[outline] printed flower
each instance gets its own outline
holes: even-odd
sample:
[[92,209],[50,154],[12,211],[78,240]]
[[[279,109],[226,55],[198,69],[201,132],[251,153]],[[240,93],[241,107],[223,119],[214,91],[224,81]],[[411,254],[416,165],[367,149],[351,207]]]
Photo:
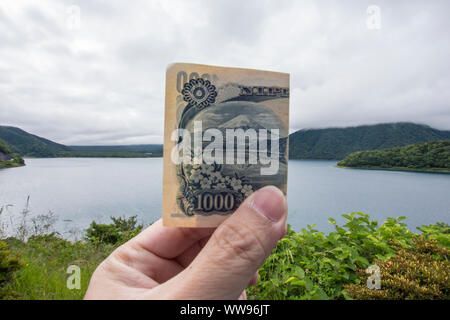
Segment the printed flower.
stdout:
[[196,183],[198,183],[202,178],[202,176],[199,170],[192,169],[191,171],[191,175],[189,179],[193,182]]
[[231,180],[229,176],[223,176],[225,177],[221,177],[220,180],[221,182],[225,183],[229,183]]
[[242,187],[241,182],[242,181],[233,177],[231,180],[230,184],[235,191],[239,191]]
[[214,182],[221,181],[222,177],[222,175],[220,171],[215,171],[210,174],[210,179]]
[[252,186],[250,185],[244,185],[242,188],[241,192],[247,197],[253,193]]
[[214,167],[212,165],[202,164],[201,167],[201,173],[202,173],[209,176],[214,171]]
[[219,183],[213,188],[216,189],[226,189],[226,187],[225,183]]
[[211,180],[207,178],[203,178],[200,182],[201,188],[204,189],[210,189],[211,187]]
[[204,80],[202,77],[197,79],[192,79],[187,83],[185,83],[182,91],[183,99],[190,104],[198,107],[202,109],[206,107],[215,102],[217,94],[215,86],[211,84],[210,80]]

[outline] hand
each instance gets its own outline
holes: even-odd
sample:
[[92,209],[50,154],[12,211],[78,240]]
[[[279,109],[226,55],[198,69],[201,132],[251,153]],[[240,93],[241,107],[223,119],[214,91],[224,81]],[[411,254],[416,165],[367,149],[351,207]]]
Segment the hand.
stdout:
[[215,299],[245,299],[245,289],[249,284],[256,283],[258,269],[269,255],[277,243],[286,233],[287,206],[285,196],[277,187],[268,186],[257,191],[245,200],[233,215],[232,215],[217,228],[187,228],[163,227],[161,220],[153,224],[137,236],[118,248],[98,266],[91,279],[84,299],[196,299],[200,300]]

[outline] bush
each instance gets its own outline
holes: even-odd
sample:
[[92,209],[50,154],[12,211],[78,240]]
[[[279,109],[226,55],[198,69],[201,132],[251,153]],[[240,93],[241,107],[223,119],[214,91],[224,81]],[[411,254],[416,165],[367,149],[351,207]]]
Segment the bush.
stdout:
[[90,242],[98,243],[117,244],[123,243],[127,241],[136,235],[143,229],[143,225],[137,225],[137,216],[132,216],[127,219],[121,217],[117,218],[113,217],[110,217],[113,222],[112,224],[97,224],[94,220],[89,227],[86,231],[85,239]]
[[427,239],[423,236],[419,236],[414,239],[414,245],[406,249],[396,243],[394,245],[397,249],[397,255],[386,261],[375,259],[374,264],[380,268],[381,284],[381,290],[372,290],[366,287],[368,276],[365,270],[359,269],[358,272],[360,284],[349,285],[344,287],[352,298],[361,299],[450,299],[450,262],[448,261],[450,250],[439,246],[437,240]]
[[11,254],[11,252],[8,247],[8,245],[5,241],[0,241],[0,299],[10,298],[11,294],[4,288],[7,283],[11,281],[12,277],[14,271],[18,270],[21,266],[18,255]]
[[407,246],[412,244],[413,235],[402,221],[404,216],[397,219],[389,218],[379,227],[377,221],[371,221],[368,215],[360,213],[353,213],[343,216],[347,221],[341,228],[333,218],[328,221],[335,225],[335,231],[326,235],[314,229],[313,225],[297,234],[289,228],[287,235],[278,243],[275,249],[259,270],[259,280],[256,286],[249,289],[249,297],[260,299],[339,299],[350,298],[344,290],[344,285],[359,283],[357,270],[367,268],[374,259],[385,260],[395,255],[397,249],[391,244],[390,239],[396,239],[401,246]]
[[431,224],[426,226],[424,225],[420,227],[418,227],[418,230],[422,231],[422,235],[427,239],[431,239],[435,240],[442,246],[447,247],[445,248],[450,248],[450,227],[445,223],[436,223],[435,225]]

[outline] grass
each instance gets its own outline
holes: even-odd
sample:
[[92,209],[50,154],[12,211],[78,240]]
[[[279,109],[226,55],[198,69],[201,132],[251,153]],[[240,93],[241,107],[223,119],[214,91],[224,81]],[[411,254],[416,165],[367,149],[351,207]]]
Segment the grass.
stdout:
[[[5,288],[9,293],[11,298],[18,299],[32,300],[39,299],[39,300],[56,299],[60,300],[67,299],[82,299],[88,286],[90,277],[100,262],[104,260],[115,248],[113,245],[103,244],[97,244],[81,241],[73,243],[59,238],[53,235],[37,236],[31,237],[26,243],[12,238],[5,240],[8,244],[12,254],[18,254],[22,263],[22,267],[16,271],[12,280]],[[67,286],[67,280],[70,274],[67,273],[67,268],[72,265],[79,266],[81,273],[81,288],[69,290]]]
[[[349,285],[363,285],[359,279],[359,273],[375,261],[387,261],[397,255],[397,247],[406,248],[411,247],[419,235],[410,231],[403,222],[404,217],[387,219],[383,224],[370,220],[369,216],[359,212],[342,216],[348,221],[340,227],[333,218],[328,221],[335,225],[336,230],[327,234],[322,233],[309,226],[297,233],[289,228],[288,234],[281,240],[259,271],[260,278],[257,285],[248,290],[248,299],[351,299],[345,288]],[[27,233],[20,231],[19,236],[28,235],[21,240],[11,237],[1,240],[7,243],[11,256],[19,256],[20,266],[18,270],[10,272],[10,280],[0,286],[0,299],[5,291],[4,299],[60,299],[82,299],[88,286],[91,275],[99,264],[117,247],[132,237],[142,229],[142,225],[137,225],[136,217],[112,219],[113,224],[105,225],[92,223],[85,234],[84,240],[72,242],[62,238],[50,229],[52,217],[41,217],[41,227],[35,227]],[[445,248],[450,248],[450,227],[443,223],[419,227],[423,237]],[[68,289],[67,282],[70,275],[66,272],[71,265],[79,266],[81,273],[80,289]],[[448,297],[448,281],[444,287],[442,297]],[[445,267],[440,273],[449,274],[447,257]],[[430,280],[430,287],[437,285]],[[3,271],[0,267],[0,279]]]

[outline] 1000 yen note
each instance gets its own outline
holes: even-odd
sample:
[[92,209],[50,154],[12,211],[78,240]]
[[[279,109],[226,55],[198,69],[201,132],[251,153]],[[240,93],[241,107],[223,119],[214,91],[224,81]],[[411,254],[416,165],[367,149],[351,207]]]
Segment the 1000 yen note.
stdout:
[[287,180],[289,117],[289,74],[248,69],[220,67],[192,64],[177,63],[169,66],[166,75],[164,156],[163,187],[163,222],[165,226],[204,227],[216,227],[239,207],[243,201],[256,190],[267,185],[275,185],[286,194]]

